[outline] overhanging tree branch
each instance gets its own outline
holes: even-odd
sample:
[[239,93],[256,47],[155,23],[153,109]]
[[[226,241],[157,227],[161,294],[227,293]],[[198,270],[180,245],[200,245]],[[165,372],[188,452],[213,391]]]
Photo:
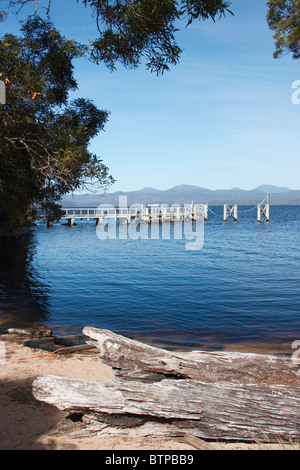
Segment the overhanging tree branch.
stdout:
[[51,23],[37,17],[29,19],[22,27],[23,35],[19,38],[7,34],[0,42],[0,70],[6,82],[7,102],[0,107],[0,165],[1,183],[0,206],[0,225],[12,226],[17,224],[24,223],[31,207],[38,205],[58,214],[57,202],[65,194],[95,181],[103,190],[114,182],[102,160],[88,150],[91,139],[100,133],[107,121],[109,113],[99,109],[89,100],[80,98],[68,103],[68,93],[77,87],[73,74],[73,60],[82,56],[82,46],[61,36],[53,27]]
[[[226,0],[76,0],[77,3],[82,3],[91,10],[92,17],[94,17],[98,33],[98,37],[92,42],[92,46],[89,50],[89,58],[96,63],[104,62],[109,69],[116,70],[116,64],[120,63],[126,67],[137,67],[146,59],[146,68],[159,74],[169,69],[169,65],[178,64],[182,51],[176,40],[175,36],[181,19],[185,21],[186,27],[196,20],[214,20],[219,19],[227,13],[232,14],[229,8],[231,2]],[[41,4],[46,11],[47,16],[51,11],[52,0],[6,0],[10,6],[19,7],[18,14],[23,6],[32,3],[33,11],[30,17],[35,17],[38,13]]]

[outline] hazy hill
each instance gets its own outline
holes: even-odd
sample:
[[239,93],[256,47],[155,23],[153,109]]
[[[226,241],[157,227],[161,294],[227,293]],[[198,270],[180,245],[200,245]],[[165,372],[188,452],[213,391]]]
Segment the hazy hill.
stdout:
[[77,195],[73,198],[72,196],[66,196],[62,202],[63,206],[76,207],[96,207],[101,204],[111,204],[118,207],[119,201],[119,196],[127,196],[128,205],[139,203],[147,204],[156,203],[160,204],[164,203],[169,204],[187,204],[193,201],[196,203],[207,203],[211,205],[215,205],[232,204],[236,203],[240,205],[255,205],[261,202],[269,191],[270,195],[270,203],[280,205],[291,205],[300,204],[300,190],[292,190],[288,188],[269,185],[263,185],[251,190],[245,190],[238,188],[233,188],[229,190],[211,190],[199,186],[187,185],[179,185],[166,190],[160,190],[153,188],[145,188],[137,191],[121,192],[113,192],[102,195],[92,194]]

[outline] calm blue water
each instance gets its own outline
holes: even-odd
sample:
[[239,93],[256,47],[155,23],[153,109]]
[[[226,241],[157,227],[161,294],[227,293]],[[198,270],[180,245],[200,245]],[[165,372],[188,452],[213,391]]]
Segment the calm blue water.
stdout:
[[[110,329],[119,333],[169,347],[222,348],[228,345],[289,345],[300,337],[300,206],[271,206],[271,223],[256,223],[256,211],[240,213],[238,222],[222,223],[222,207],[211,207],[218,217],[210,213],[204,229],[205,241],[201,251],[186,251],[186,240],[130,240],[98,240],[94,222],[79,221],[73,228],[58,224],[52,228],[36,227],[31,234],[14,240],[0,240],[0,319],[3,325],[26,326],[33,324],[46,324],[59,331],[79,332],[86,325]],[[239,206],[239,211],[248,209]]]

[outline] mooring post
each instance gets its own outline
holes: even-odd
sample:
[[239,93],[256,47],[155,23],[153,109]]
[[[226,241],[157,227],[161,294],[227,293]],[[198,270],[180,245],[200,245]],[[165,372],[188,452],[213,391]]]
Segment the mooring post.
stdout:
[[261,222],[261,206],[259,203],[257,206],[257,222]]
[[238,217],[238,207],[236,203],[233,207],[233,215],[234,221],[237,221]]
[[238,217],[238,208],[237,204],[234,204],[231,209],[228,205],[224,205],[223,220],[225,222],[227,221],[228,217],[232,216],[235,222],[237,221]]
[[68,226],[70,227],[74,225],[74,219],[73,218],[69,218],[68,221]]
[[262,204],[259,204],[257,207],[257,222],[261,222],[262,218],[265,218],[265,222],[269,222],[270,218],[270,196],[268,192],[267,194],[267,203],[263,208]]
[[265,208],[265,217],[267,222],[269,222],[270,216],[270,207],[268,203]]
[[227,220],[228,215],[227,211],[227,207],[229,206],[225,205],[224,204],[223,217],[223,221],[226,222]]
[[270,216],[270,195],[271,194],[267,193],[267,204],[265,209],[266,215],[266,221],[269,222]]

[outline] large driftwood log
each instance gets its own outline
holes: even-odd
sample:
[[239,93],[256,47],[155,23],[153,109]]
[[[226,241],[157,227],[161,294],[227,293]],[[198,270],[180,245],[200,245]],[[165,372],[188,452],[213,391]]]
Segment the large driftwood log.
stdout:
[[108,382],[92,382],[52,376],[40,377],[33,382],[33,393],[35,398],[55,406],[60,409],[85,415],[87,423],[91,418],[92,423],[86,424],[86,428],[93,432],[112,432],[116,434],[124,432],[124,422],[130,422],[130,435],[144,435],[148,433],[160,433],[164,427],[166,436],[189,434],[203,439],[238,440],[249,440],[258,439],[271,442],[299,437],[300,421],[299,415],[300,395],[298,368],[289,357],[266,356],[257,354],[218,352],[211,353],[199,351],[181,352],[172,352],[135,341],[115,334],[109,331],[90,328],[84,328],[83,333],[92,339],[93,344],[97,346],[105,363],[113,367],[115,371],[115,378]]
[[184,352],[175,352],[151,346],[116,334],[108,330],[85,327],[83,333],[92,339],[92,344],[99,348],[100,356],[104,362],[115,370],[115,376],[138,379],[159,380],[166,377],[173,378],[180,378],[198,380],[205,382],[230,381],[238,383],[293,385],[300,385],[300,377],[297,373],[299,369],[299,365],[293,363],[290,357],[233,352],[207,352],[195,350]]
[[52,376],[44,376],[35,380],[33,384],[33,393],[36,399],[55,406],[62,410],[87,414],[91,413],[124,414],[161,418],[180,421],[187,432],[201,438],[220,439],[236,439],[253,440],[254,435],[257,439],[268,439],[268,441],[298,437],[300,422],[299,418],[300,396],[300,391],[298,387],[291,387],[260,385],[245,385],[220,382],[207,384],[198,381],[166,379],[152,383],[116,378],[108,382],[92,382]]

